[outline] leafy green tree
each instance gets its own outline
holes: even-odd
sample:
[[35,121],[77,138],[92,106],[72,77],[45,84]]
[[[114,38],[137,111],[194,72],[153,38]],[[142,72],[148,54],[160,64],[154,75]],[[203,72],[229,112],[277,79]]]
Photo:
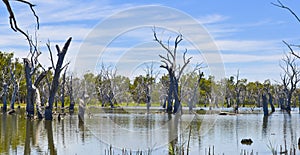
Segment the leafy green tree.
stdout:
[[148,94],[147,91],[149,91],[148,83],[152,83],[154,82],[154,78],[150,78],[149,75],[143,76],[142,75],[135,77],[135,78],[132,85],[130,86],[130,90],[132,94],[133,99],[136,103],[140,104],[141,103],[147,103],[148,98]]

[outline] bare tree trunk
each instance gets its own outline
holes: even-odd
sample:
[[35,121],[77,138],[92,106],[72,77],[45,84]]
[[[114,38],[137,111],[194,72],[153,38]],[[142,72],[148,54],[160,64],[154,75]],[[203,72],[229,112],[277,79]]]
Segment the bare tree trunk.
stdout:
[[18,90],[18,86],[14,76],[14,74],[12,70],[12,67],[10,70],[11,76],[11,80],[13,84],[13,90],[11,99],[10,104],[10,109],[9,114],[13,113],[15,112],[14,108],[14,104],[16,99],[16,97]]
[[83,99],[79,99],[79,104],[78,111],[79,109],[78,114],[78,116],[80,121],[84,122],[85,107],[86,107],[85,101]]
[[27,90],[26,101],[26,109],[27,117],[29,118],[33,118],[34,114],[34,93],[35,93],[33,88],[31,87],[33,86],[32,83],[32,78],[31,73],[33,69],[31,68],[33,67],[30,62],[27,58],[23,58],[25,69],[26,86]]
[[62,81],[61,92],[61,112],[64,113],[64,108],[65,98],[64,100],[65,96],[65,83],[66,79],[65,81],[66,77],[66,73],[67,69],[66,67],[64,74],[63,75]]
[[289,114],[291,111],[291,102],[292,94],[290,93],[288,93],[287,97],[286,110]]
[[267,98],[265,94],[262,94],[263,106],[264,116],[268,116],[268,103]]
[[73,92],[72,77],[71,75],[70,79],[69,88],[68,86],[69,90],[70,103],[69,110],[69,111],[71,115],[74,111],[75,101],[74,102]]
[[48,101],[48,105],[46,106],[45,115],[45,119],[47,120],[51,120],[53,119],[52,114],[53,105],[56,93],[58,88],[59,82],[60,73],[63,68],[62,67],[63,61],[69,46],[72,39],[71,37],[70,37],[65,44],[62,50],[60,50],[58,45],[56,46],[58,54],[58,59],[56,65],[56,66],[52,83],[50,92]]
[[269,92],[268,94],[269,98],[269,102],[271,106],[271,113],[275,112],[275,107],[274,107],[272,94]]
[[3,94],[2,95],[3,109],[2,108],[3,112],[6,112],[7,110],[7,95],[8,91],[7,93],[8,89],[8,85],[5,81],[3,84]]
[[150,88],[149,89],[150,85],[146,85],[146,99],[147,113],[151,112],[150,111],[150,110],[151,102],[150,104],[151,101]]
[[173,96],[174,86],[173,77],[171,72],[169,72],[169,77],[170,81],[169,86],[168,98],[167,103],[167,108],[166,112],[168,113],[172,113],[173,105]]
[[179,92],[178,84],[178,80],[174,77],[175,87],[173,91],[174,95],[173,93],[175,100],[173,113],[175,114],[180,111],[181,111],[181,107],[182,109],[181,104],[178,94],[179,96],[178,92]]
[[18,87],[16,83],[14,81],[13,88],[14,86],[13,91],[10,104],[10,111],[9,112],[10,114],[15,112],[14,108],[14,104],[16,99],[16,96],[18,91]]
[[39,92],[38,88],[34,87],[35,93],[35,99],[36,107],[37,111],[38,119],[43,119],[43,115],[41,114],[43,114],[43,110],[41,104],[40,92]]

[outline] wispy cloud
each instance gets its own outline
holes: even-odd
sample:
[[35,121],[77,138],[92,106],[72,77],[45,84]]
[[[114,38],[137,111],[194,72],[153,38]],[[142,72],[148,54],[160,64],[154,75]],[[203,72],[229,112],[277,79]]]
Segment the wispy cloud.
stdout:
[[[44,1],[32,0],[32,3],[37,4],[36,10],[40,18],[41,26],[38,35],[40,41],[41,49],[45,51],[41,58],[46,65],[48,61],[48,54],[44,46],[48,39],[54,44],[58,44],[62,45],[66,39],[71,35],[74,39],[70,48],[67,59],[72,61],[72,66],[78,65],[88,68],[95,65],[99,60],[104,59],[108,62],[113,63],[122,59],[122,67],[125,63],[136,65],[153,58],[156,62],[160,58],[154,56],[164,51],[158,46],[140,46],[153,42],[153,36],[151,28],[154,26],[165,28],[165,32],[159,32],[159,36],[164,40],[168,40],[169,36],[179,32],[183,34],[185,43],[181,44],[181,48],[189,50],[189,55],[193,56],[196,61],[208,61],[211,63],[219,63],[221,59],[224,63],[239,64],[254,62],[277,62],[281,58],[282,50],[282,46],[281,42],[275,39],[262,39],[256,40],[242,36],[234,37],[240,32],[252,28],[275,24],[282,24],[282,23],[266,19],[248,23],[231,23],[232,17],[214,13],[195,17],[191,17],[193,20],[186,18],[179,13],[169,12],[163,9],[159,10],[150,9],[146,6],[142,9],[128,11],[118,14],[122,10],[135,7],[143,7],[128,3],[118,4],[114,4],[110,1],[80,1],[76,0],[70,1],[64,1],[50,0]],[[2,20],[1,22],[0,41],[1,50],[6,51],[14,51],[17,57],[23,57],[27,55],[27,43],[23,36],[10,30],[9,25]],[[16,7],[16,12],[20,25],[26,30],[32,33],[35,20],[30,11],[22,5],[14,4]],[[221,52],[215,51],[219,48]],[[163,7],[158,5],[154,6]]]

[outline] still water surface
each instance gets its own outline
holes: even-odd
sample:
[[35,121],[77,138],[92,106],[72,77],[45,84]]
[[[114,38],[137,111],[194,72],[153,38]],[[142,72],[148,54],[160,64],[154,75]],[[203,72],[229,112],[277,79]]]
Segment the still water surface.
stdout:
[[[186,148],[189,135],[189,124],[191,124],[190,150],[190,154],[205,154],[213,145],[215,154],[240,154],[241,150],[252,151],[259,154],[271,154],[270,146],[271,145],[279,151],[280,145],[284,145],[285,140],[288,148],[295,147],[297,151],[296,154],[300,154],[297,143],[300,136],[300,115],[297,111],[289,115],[280,112],[276,112],[267,118],[264,118],[262,114],[244,114],[223,116],[214,114],[204,115],[184,115],[180,117],[164,114],[132,114],[93,113],[85,116],[85,122],[83,123],[78,119],[77,115],[66,115],[61,121],[55,120],[51,122],[25,119],[24,113],[19,111],[18,114],[12,115],[0,114],[0,135],[1,137],[0,154],[87,154],[104,154],[111,146],[115,154],[121,153],[122,148],[137,150],[150,150],[154,154],[167,154],[173,148],[179,148],[182,146]],[[252,145],[243,145],[239,142],[244,138],[251,138],[253,141]]]

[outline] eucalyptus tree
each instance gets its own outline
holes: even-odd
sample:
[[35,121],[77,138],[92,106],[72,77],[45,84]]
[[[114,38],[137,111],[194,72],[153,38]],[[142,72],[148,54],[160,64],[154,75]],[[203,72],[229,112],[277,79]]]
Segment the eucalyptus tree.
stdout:
[[150,79],[149,75],[143,76],[144,75],[140,75],[136,77],[135,78],[132,85],[130,86],[130,90],[132,94],[133,99],[136,103],[140,104],[142,103],[146,103],[147,105],[150,96],[150,92],[148,83],[150,83],[154,80],[152,79]]
[[[171,114],[173,109],[173,113],[178,113],[176,112],[181,111],[181,101],[179,92],[179,81],[182,75],[184,70],[190,62],[192,58],[192,57],[187,58],[186,56],[187,50],[183,53],[183,58],[182,56],[183,64],[184,65],[179,65],[177,61],[177,54],[178,46],[183,39],[182,34],[178,34],[175,39],[174,42],[174,47],[172,48],[170,47],[170,43],[168,40],[165,44],[162,40],[158,39],[155,29],[153,29],[154,40],[167,52],[165,56],[161,55],[158,56],[161,58],[162,65],[159,67],[166,69],[168,73],[170,85],[169,86],[168,98],[167,103],[167,112]],[[173,98],[174,100],[174,110],[173,107]]]
[[130,79],[127,77],[120,75],[116,75],[116,76],[113,80],[115,84],[115,88],[114,90],[115,94],[115,98],[118,104],[119,103],[127,103],[132,102],[132,94],[130,92]]
[[207,78],[202,78],[201,77],[199,86],[200,88],[200,99],[203,98],[202,102],[204,103],[204,106],[206,106],[210,104],[211,103],[212,93],[213,78],[214,77],[210,76],[206,79]]

